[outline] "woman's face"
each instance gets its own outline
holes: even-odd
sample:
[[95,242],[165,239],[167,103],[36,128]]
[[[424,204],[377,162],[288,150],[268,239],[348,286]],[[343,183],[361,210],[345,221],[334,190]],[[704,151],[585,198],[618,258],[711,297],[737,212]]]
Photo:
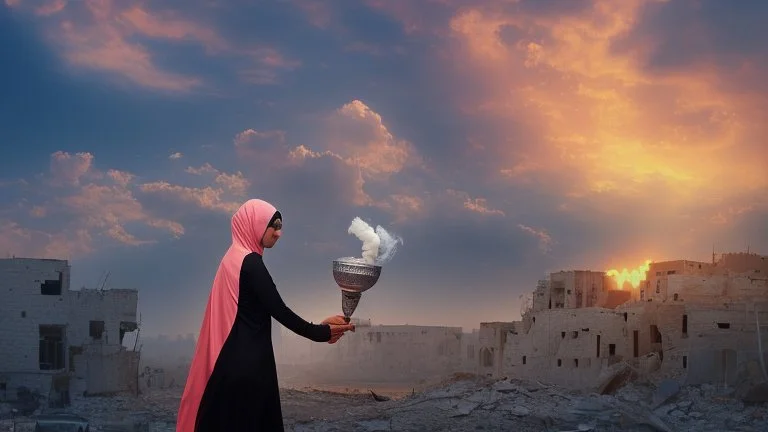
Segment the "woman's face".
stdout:
[[264,234],[262,241],[264,248],[272,248],[280,238],[282,233],[282,222],[279,218],[274,220],[272,224],[268,227]]

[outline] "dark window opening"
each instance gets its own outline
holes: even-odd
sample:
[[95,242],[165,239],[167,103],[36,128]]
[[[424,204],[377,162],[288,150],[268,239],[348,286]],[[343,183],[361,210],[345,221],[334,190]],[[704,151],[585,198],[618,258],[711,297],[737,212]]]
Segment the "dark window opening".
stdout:
[[523,356],[522,359],[522,364],[525,365],[527,360],[526,356]]
[[92,320],[89,324],[89,336],[95,340],[101,340],[105,329],[105,321],[96,321]]
[[616,345],[614,344],[609,344],[609,355],[612,356],[616,355]]
[[562,366],[562,361],[563,360],[559,359],[557,361],[557,366],[560,367]]
[[688,330],[688,319],[687,314],[684,314],[682,317],[682,332],[684,336],[687,336]]
[[633,357],[636,357],[635,358],[639,356],[639,331],[634,329],[633,334]]
[[58,280],[45,280],[41,285],[41,295],[52,295],[57,296],[62,294],[63,278],[63,272],[58,272],[59,276]]
[[573,339],[578,338],[578,331],[572,331],[572,337]]
[[658,329],[659,328],[655,325],[651,325],[650,328],[651,343],[662,343],[662,336]]
[[627,322],[628,318],[628,313],[624,312],[626,313],[623,313],[623,317],[625,322]]
[[582,328],[581,331],[584,332],[589,332],[589,328]]
[[678,301],[679,297],[679,294],[678,293],[674,293],[673,298],[674,301]]
[[26,316],[26,311],[21,311],[21,318],[25,318]]
[[566,334],[566,332],[564,331],[562,332],[561,333],[561,338],[564,339]]
[[52,325],[39,325],[39,370],[59,370],[65,368],[64,345],[65,330],[64,326]]
[[729,329],[730,327],[730,323],[717,323],[717,327],[720,329]]
[[682,366],[685,370],[687,367],[687,356],[683,356],[682,361]]
[[552,309],[552,302],[550,297],[548,304],[548,309]]
[[571,290],[567,290],[567,294],[570,295],[571,294]]
[[596,357],[598,358],[600,357],[601,341],[601,336],[599,335],[597,335],[596,352]]
[[676,270],[669,270],[668,272],[667,270],[667,275],[669,275],[676,274]]
[[533,323],[537,322],[536,321],[535,317],[533,317],[532,320]]
[[7,383],[5,382],[0,382],[0,391],[6,391],[7,389]]
[[573,362],[575,368],[578,368],[579,367],[579,363],[578,359],[574,359]]

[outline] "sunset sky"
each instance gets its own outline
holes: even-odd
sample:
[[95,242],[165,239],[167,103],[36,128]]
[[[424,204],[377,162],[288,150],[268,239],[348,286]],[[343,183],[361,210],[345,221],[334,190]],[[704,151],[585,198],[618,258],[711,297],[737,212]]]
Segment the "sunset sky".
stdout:
[[264,258],[287,304],[307,320],[317,321],[341,311],[340,293],[331,276],[331,260],[361,253],[361,243],[345,231],[356,215],[400,235],[405,243],[383,270],[379,283],[364,295],[356,315],[379,323],[478,326],[480,321],[507,321],[519,317],[520,298],[551,270],[636,267],[648,259],[711,259],[712,250],[768,252],[768,4],[762,0],[337,0],[152,0],[0,0],[0,144],[0,255],[70,259],[73,287],[96,287],[103,272],[109,271],[108,288],[138,288],[144,335],[197,333],[215,270],[230,241],[229,218],[247,198],[269,199],[284,215],[284,237]]

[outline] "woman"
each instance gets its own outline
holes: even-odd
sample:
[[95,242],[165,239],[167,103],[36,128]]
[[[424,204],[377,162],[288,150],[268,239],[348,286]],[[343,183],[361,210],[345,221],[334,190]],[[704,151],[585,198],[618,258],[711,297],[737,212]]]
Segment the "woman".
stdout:
[[253,199],[243,204],[232,217],[232,244],[222,259],[215,277],[203,320],[199,338],[180,405],[177,422],[177,432],[201,432],[216,431],[227,432],[284,431],[275,361],[271,338],[271,317],[294,332],[316,342],[336,343],[347,330],[354,330],[354,326],[346,324],[342,316],[329,317],[319,325],[311,324],[298,316],[284,304],[262,259],[263,249],[273,247],[281,235],[282,216],[274,207],[265,201]]

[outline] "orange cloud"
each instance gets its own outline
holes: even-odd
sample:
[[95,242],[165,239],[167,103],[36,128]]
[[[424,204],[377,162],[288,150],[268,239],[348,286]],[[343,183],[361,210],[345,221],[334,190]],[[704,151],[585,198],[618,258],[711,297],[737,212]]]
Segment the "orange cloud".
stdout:
[[460,102],[471,115],[493,120],[499,136],[520,134],[520,121],[530,136],[518,142],[482,142],[489,154],[487,159],[499,174],[517,182],[533,181],[553,188],[572,200],[588,196],[605,196],[604,205],[610,206],[616,196],[631,197],[658,208],[662,187],[666,209],[716,204],[725,198],[741,197],[747,205],[768,191],[768,163],[763,150],[751,143],[766,132],[764,122],[757,121],[764,111],[753,111],[754,100],[717,86],[711,67],[667,74],[647,71],[634,55],[617,52],[615,47],[638,22],[643,1],[595,1],[588,7],[538,13],[522,7],[517,9],[494,3],[478,3],[456,11],[450,23],[454,71],[475,83],[478,93],[460,93]]

